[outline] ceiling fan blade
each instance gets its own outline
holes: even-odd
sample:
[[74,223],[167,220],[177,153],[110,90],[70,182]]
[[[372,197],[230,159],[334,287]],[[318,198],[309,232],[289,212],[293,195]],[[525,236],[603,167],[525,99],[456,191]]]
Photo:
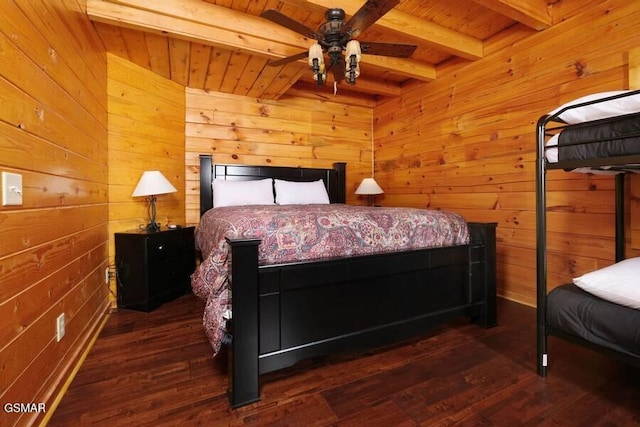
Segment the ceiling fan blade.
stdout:
[[367,54],[385,56],[406,58],[411,56],[418,46],[413,45],[384,43],[360,41],[360,45],[362,53]]
[[380,18],[396,6],[400,0],[368,0],[351,18],[347,23],[351,37],[355,37],[378,20]]
[[308,57],[308,53],[309,52],[305,51],[298,54],[280,59],[271,61],[270,61],[265,65],[272,66],[281,66],[286,64],[292,62]]
[[260,16],[273,22],[305,36],[318,40],[319,40],[323,37],[316,32],[297,21],[284,15],[278,11],[273,9],[269,9],[263,12],[262,12]]

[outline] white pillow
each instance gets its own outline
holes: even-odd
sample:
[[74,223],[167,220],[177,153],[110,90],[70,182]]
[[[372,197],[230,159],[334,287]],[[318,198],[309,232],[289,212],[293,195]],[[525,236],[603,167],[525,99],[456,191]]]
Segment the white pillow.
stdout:
[[[633,113],[640,112],[640,93],[628,96],[568,110],[560,114],[559,118],[569,124],[579,123]],[[547,114],[552,115],[566,107],[629,92],[628,90],[620,91],[602,92],[582,97],[569,102],[559,107]]]
[[323,180],[308,182],[295,182],[275,179],[276,199],[276,204],[282,205],[299,204],[329,204],[330,202]]
[[558,149],[557,147],[559,139],[559,134],[555,134],[547,141],[546,146],[548,147],[552,147],[554,148],[549,148],[545,150],[545,154],[548,162],[553,163],[558,163]]
[[575,285],[590,293],[608,301],[640,310],[640,257],[637,257],[624,260],[612,265],[586,274],[580,277],[572,279]]
[[268,179],[244,181],[229,181],[217,179],[213,180],[212,184],[213,194],[213,207],[235,206],[242,205],[272,205],[274,203],[272,178],[266,178]]

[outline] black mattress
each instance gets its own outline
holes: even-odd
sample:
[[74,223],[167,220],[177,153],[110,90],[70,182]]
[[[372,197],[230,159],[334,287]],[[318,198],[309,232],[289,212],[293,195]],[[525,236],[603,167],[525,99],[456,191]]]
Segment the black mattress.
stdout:
[[546,315],[548,325],[554,328],[579,337],[593,343],[627,354],[640,357],[640,311],[606,301],[586,292],[572,284],[566,284],[552,290],[547,296]]
[[586,124],[572,125],[562,130],[559,136],[558,147],[558,161],[575,160],[582,160],[640,154],[640,115],[635,114],[628,116]]

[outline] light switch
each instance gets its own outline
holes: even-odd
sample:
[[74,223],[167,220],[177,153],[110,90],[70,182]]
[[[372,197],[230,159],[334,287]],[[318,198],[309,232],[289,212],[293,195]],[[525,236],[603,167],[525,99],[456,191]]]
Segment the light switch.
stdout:
[[2,172],[2,202],[3,206],[22,205],[22,175],[8,172]]

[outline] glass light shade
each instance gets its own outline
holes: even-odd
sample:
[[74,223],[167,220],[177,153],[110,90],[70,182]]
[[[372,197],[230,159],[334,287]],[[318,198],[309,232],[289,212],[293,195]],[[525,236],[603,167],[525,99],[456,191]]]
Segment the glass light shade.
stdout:
[[151,196],[176,192],[177,190],[162,174],[160,171],[145,171],[139,181],[131,197]]
[[360,70],[359,63],[361,59],[361,48],[359,42],[356,40],[352,40],[347,43],[346,47],[345,60],[345,76],[349,84],[355,84],[355,80],[360,74]]
[[347,43],[346,47],[346,51],[345,55],[347,63],[347,68],[349,65],[349,58],[353,55],[357,56],[356,57],[356,61],[360,62],[361,58],[361,50],[360,43],[356,40],[352,40]]
[[313,60],[316,59],[318,60],[318,66],[320,66],[324,63],[322,47],[318,43],[314,43],[314,44],[310,46],[308,60],[309,66],[313,66]]
[[383,194],[384,192],[382,189],[374,179],[375,178],[365,178],[358,187],[355,192],[355,194],[362,195],[374,195]]

